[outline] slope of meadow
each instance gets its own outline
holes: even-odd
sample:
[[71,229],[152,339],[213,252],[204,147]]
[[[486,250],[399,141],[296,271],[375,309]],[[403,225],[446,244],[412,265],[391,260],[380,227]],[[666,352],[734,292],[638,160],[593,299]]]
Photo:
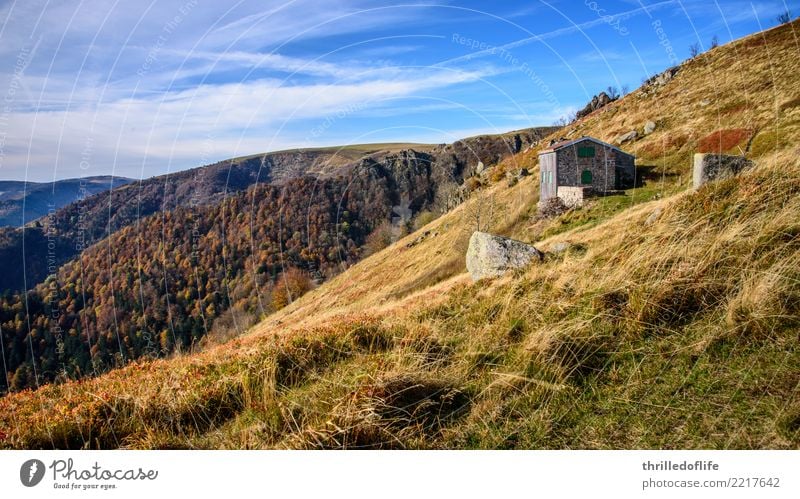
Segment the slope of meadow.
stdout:
[[[673,79],[663,86],[644,86],[625,97],[558,131],[541,141],[539,146],[509,157],[493,168],[484,182],[493,185],[476,193],[471,202],[461,206],[423,229],[432,235],[410,248],[408,244],[419,238],[421,233],[413,234],[388,250],[360,263],[338,278],[269,320],[265,324],[293,323],[341,308],[361,310],[419,290],[464,271],[463,258],[471,233],[478,227],[530,242],[575,229],[590,227],[631,206],[682,192],[690,187],[692,157],[695,152],[717,152],[746,155],[757,160],[771,160],[786,151],[795,151],[800,137],[800,73],[796,69],[795,59],[800,51],[800,22],[796,21],[712,50],[682,64]],[[631,130],[638,130],[640,139],[621,146],[637,155],[637,168],[643,184],[623,195],[600,198],[586,209],[570,211],[554,220],[538,220],[535,215],[538,198],[538,152],[552,138],[590,135],[615,144],[617,137]],[[503,178],[525,167],[532,175],[509,189]],[[644,136],[642,128],[648,120],[658,124],[653,134]]]
[[[505,160],[489,175],[496,180],[523,166],[534,173],[509,188],[505,181],[486,182],[464,204],[367,259],[273,315],[247,335],[195,355],[130,365],[95,379],[53,385],[0,398],[0,446],[14,448],[89,447],[192,448],[799,448],[800,436],[800,172],[798,75],[793,61],[798,51],[797,21],[719,48],[684,64],[672,81],[660,88],[641,89],[553,135],[590,134],[609,140],[652,119],[658,124],[656,132],[631,144],[646,172],[645,186],[546,221],[536,216],[537,181],[534,148]],[[471,283],[463,272],[463,255],[470,232],[478,227],[528,240],[547,250],[556,242],[569,242],[569,249],[500,279]],[[687,190],[691,154],[697,150],[736,150],[740,146],[758,165],[739,177],[710,184],[695,192]]]

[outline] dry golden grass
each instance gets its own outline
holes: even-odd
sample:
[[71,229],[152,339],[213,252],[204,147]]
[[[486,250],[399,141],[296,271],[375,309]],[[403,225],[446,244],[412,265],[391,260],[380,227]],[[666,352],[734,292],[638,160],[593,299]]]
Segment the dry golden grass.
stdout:
[[[55,385],[0,400],[3,444],[12,447],[285,447],[289,448],[416,447],[623,447],[635,446],[794,447],[798,444],[794,415],[798,407],[797,340],[800,312],[800,162],[785,154],[738,178],[713,184],[699,191],[640,205],[587,230],[574,230],[542,242],[544,248],[561,239],[574,244],[566,253],[507,277],[474,285],[460,278],[438,285],[447,291],[436,299],[407,297],[414,307],[376,305],[379,314],[340,314],[317,326],[314,319],[293,325],[293,332],[265,329],[198,355],[128,367],[93,380]],[[657,416],[656,426],[638,426]],[[682,427],[683,418],[691,418],[692,427]]]
[[[797,106],[789,105],[796,96],[794,23],[724,46],[685,64],[674,80],[652,97],[636,92],[561,132],[594,135],[607,140],[650,119],[659,122],[657,131],[632,146],[659,171],[674,173],[670,190],[658,183],[619,201],[608,199],[550,221],[534,220],[537,195],[536,150],[520,153],[497,168],[531,168],[534,174],[510,188],[503,181],[477,191],[468,202],[422,228],[432,234],[413,245],[421,230],[359,263],[256,326],[250,334],[196,355],[131,365],[95,379],[49,386],[0,398],[0,447],[265,448],[793,448],[800,446],[800,348],[800,160]],[[571,242],[569,249],[527,269],[473,285],[463,272],[463,254],[480,215],[480,226],[549,248],[556,242]],[[757,129],[749,150],[758,167],[737,178],[711,184],[695,192],[685,191],[690,156],[699,139],[719,129]]]

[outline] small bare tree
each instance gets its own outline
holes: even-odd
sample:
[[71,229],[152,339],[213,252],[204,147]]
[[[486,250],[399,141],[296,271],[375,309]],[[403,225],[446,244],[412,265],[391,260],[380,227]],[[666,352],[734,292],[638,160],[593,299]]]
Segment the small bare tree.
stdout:
[[606,90],[607,95],[612,99],[610,100],[615,100],[619,98],[619,92],[616,87],[612,86],[608,86]]
[[627,84],[622,86],[621,93],[622,96],[627,95],[629,92],[629,87]]
[[694,43],[689,46],[690,53],[690,58],[694,58],[698,56],[700,52],[700,47],[698,43]]
[[474,200],[468,206],[466,210],[467,217],[470,221],[469,225],[472,231],[480,231],[485,232],[489,231],[495,220],[496,216],[496,205],[494,195],[482,195],[478,192]]
[[710,48],[713,49],[718,47],[719,43],[717,35],[714,35],[712,38],[710,45]]
[[790,22],[791,20],[791,14],[788,10],[777,16],[776,20],[781,24],[786,24]]

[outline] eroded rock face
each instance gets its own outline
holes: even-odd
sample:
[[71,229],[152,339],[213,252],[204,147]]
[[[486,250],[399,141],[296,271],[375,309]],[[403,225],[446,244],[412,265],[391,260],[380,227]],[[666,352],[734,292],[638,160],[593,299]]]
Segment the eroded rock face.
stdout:
[[516,240],[483,232],[477,231],[472,234],[466,256],[466,266],[474,282],[484,278],[495,277],[499,276],[510,270],[526,266],[534,259],[542,261],[544,254],[532,246]]
[[576,113],[576,118],[580,119],[605,106],[614,101],[606,92],[600,92],[598,95],[594,96],[590,102],[582,109]]
[[645,81],[641,88],[646,92],[656,89],[665,85],[670,82],[679,71],[680,67],[678,66],[674,66],[652,77]]
[[433,167],[431,171],[431,179],[436,186],[434,210],[447,212],[465,200],[469,193],[463,184],[465,180],[475,173],[475,166],[480,162],[484,164],[486,169],[510,155],[518,152],[526,147],[532,147],[546,136],[556,131],[558,127],[542,127],[520,131],[512,136],[506,135],[482,136],[464,139],[450,144],[443,144],[434,148],[430,153],[433,157]]

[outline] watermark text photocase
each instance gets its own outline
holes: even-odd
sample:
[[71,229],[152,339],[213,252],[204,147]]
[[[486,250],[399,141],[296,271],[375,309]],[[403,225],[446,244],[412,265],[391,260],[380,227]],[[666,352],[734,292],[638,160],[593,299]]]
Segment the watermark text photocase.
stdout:
[[139,467],[123,468],[109,468],[95,461],[91,466],[83,468],[76,465],[74,459],[55,459],[48,465],[38,459],[31,459],[26,461],[21,465],[19,475],[21,484],[27,487],[37,487],[48,475],[52,480],[51,488],[63,490],[67,489],[76,490],[106,490],[115,489],[126,482],[137,481],[156,481],[159,475],[158,470]]

